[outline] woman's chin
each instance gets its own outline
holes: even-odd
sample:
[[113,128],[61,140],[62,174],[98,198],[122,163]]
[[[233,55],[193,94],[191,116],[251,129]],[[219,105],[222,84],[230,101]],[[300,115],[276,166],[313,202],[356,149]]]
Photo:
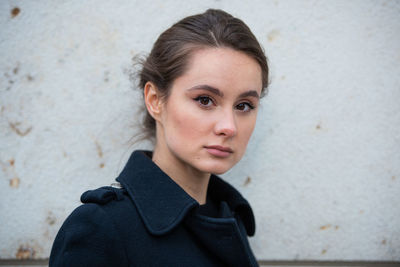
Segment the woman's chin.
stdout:
[[220,170],[222,171],[218,170],[210,173],[217,175],[221,175],[228,171],[230,169],[225,169],[227,170]]
[[209,166],[205,166],[202,169],[203,172],[210,173],[218,175],[222,174],[226,172],[232,168],[234,166],[230,164],[223,164],[219,163],[221,164],[210,164]]

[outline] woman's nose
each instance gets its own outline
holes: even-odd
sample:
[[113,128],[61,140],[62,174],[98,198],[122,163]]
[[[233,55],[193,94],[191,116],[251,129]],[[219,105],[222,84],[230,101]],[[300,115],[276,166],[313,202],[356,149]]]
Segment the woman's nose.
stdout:
[[237,132],[237,128],[236,121],[233,111],[231,110],[232,111],[227,111],[223,113],[219,116],[218,120],[215,125],[215,133],[218,135],[226,136],[227,137],[231,137],[235,136]]

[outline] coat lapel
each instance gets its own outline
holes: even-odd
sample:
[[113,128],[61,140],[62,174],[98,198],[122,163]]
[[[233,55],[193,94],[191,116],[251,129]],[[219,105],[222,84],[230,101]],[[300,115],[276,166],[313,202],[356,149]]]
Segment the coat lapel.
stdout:
[[192,233],[196,238],[202,244],[204,248],[217,257],[228,266],[258,266],[249,246],[245,233],[240,230],[237,220],[233,216],[226,202],[220,202],[219,217],[217,218],[206,217],[195,212],[191,213],[185,220],[185,225]]
[[[152,235],[163,235],[173,230],[187,215],[189,211],[199,206],[198,202],[191,197],[153,162],[151,158],[151,152],[147,151],[134,151],[123,170],[117,179],[126,190],[133,201],[146,227]],[[235,221],[233,217],[239,216],[245,227],[247,234],[251,236],[255,233],[255,224],[252,209],[248,203],[237,190],[216,175],[211,175],[208,190],[208,194],[218,203],[225,203],[221,214],[221,218],[228,218]]]
[[152,235],[163,235],[169,232],[177,226],[182,220],[190,209],[198,206],[197,201],[192,198],[179,186],[160,169],[151,159],[151,155],[147,154],[143,151],[135,151],[131,156],[127,164],[117,179],[127,191],[134,203],[146,227]]

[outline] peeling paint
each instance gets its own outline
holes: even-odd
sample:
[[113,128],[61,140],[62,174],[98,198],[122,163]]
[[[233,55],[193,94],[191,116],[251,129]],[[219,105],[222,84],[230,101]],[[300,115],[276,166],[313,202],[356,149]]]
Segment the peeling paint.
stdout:
[[19,259],[25,260],[26,259],[33,259],[35,257],[36,253],[35,249],[27,245],[21,245],[18,250],[16,254],[16,258]]
[[32,126],[29,127],[25,130],[24,131],[19,128],[19,127],[21,124],[20,122],[16,122],[16,123],[9,122],[9,125],[11,129],[19,135],[21,136],[25,136],[30,133],[31,129],[32,131]]

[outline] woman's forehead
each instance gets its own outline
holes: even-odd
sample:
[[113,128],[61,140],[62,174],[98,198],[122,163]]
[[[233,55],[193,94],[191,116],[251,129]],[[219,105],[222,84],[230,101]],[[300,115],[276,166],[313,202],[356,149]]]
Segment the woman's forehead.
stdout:
[[205,48],[207,49],[196,50],[191,56],[185,73],[176,79],[175,84],[185,85],[187,89],[195,87],[205,88],[207,86],[217,89],[222,92],[228,89],[236,89],[233,91],[247,91],[251,89],[257,91],[260,95],[262,87],[262,77],[261,68],[256,60],[247,55],[243,52],[227,48]]

